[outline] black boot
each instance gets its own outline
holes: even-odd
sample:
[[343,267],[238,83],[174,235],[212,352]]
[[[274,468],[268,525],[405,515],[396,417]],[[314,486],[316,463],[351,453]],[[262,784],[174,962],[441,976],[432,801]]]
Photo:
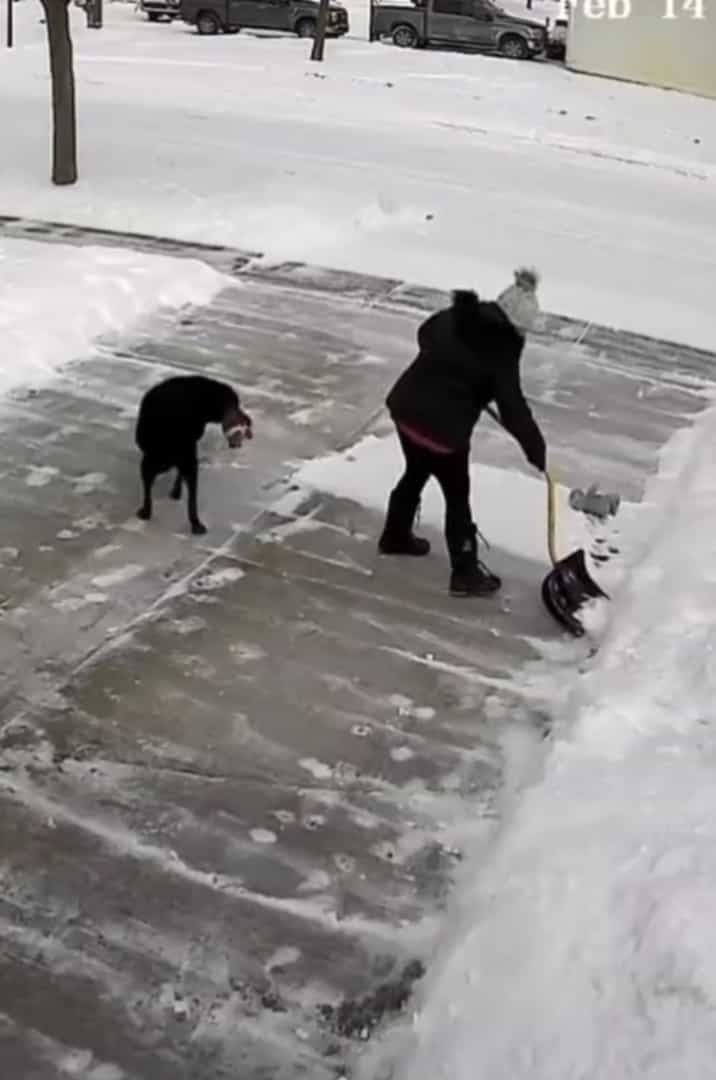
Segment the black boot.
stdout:
[[389,555],[426,556],[430,551],[430,543],[425,539],[414,535],[412,531],[413,522],[417,511],[418,503],[409,503],[394,491],[390,496],[384,529],[378,543],[379,550],[382,554]]
[[458,547],[451,546],[451,554],[452,570],[449,589],[450,595],[458,597],[475,597],[492,595],[500,589],[502,583],[500,578],[492,573],[478,558],[477,531],[473,525]]

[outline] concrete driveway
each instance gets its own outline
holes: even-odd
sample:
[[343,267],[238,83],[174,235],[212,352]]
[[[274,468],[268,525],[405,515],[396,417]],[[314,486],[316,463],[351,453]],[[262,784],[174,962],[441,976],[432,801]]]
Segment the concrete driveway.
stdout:
[[[406,285],[236,259],[234,280],[209,308],[150,320],[133,339],[107,343],[97,358],[75,364],[50,385],[17,394],[0,405],[1,521],[0,815],[0,1059],[10,1080],[191,1080],[343,1076],[352,1038],[369,1034],[371,1007],[341,1014],[318,1008],[370,994],[386,980],[399,988],[403,967],[424,949],[459,855],[448,840],[451,824],[469,814],[490,820],[501,781],[500,731],[508,721],[539,732],[540,719],[515,676],[538,655],[534,642],[559,636],[540,606],[538,588],[545,567],[494,554],[507,583],[502,598],[461,605],[445,596],[447,570],[438,535],[435,557],[417,567],[376,557],[377,514],[317,491],[288,515],[277,512],[299,460],[349,446],[363,433],[387,427],[381,405],[386,387],[412,353],[416,326],[438,296]],[[604,478],[636,499],[660,445],[700,407],[699,381],[711,379],[712,356],[553,318],[526,358],[527,383],[565,483]],[[222,449],[217,432],[205,440],[199,499],[210,533],[199,540],[187,536],[183,507],[158,497],[152,524],[137,521],[138,472],[132,432],[138,399],[153,382],[175,371],[204,371],[235,382],[256,422],[257,439],[237,456]],[[478,443],[481,461],[505,463],[505,439],[487,426]]]

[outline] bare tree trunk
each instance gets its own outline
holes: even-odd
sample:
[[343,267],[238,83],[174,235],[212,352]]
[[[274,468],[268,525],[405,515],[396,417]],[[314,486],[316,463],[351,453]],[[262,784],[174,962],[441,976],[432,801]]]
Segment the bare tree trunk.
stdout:
[[74,184],[77,178],[75,86],[73,64],[73,52],[69,19],[69,0],[41,0],[45,13],[47,28],[52,88],[53,138],[52,178],[54,184],[61,185]]
[[13,11],[14,0],[7,0],[6,17],[6,44],[7,48],[14,48],[14,9]]
[[315,61],[323,61],[324,55],[324,49],[327,25],[328,21],[329,7],[330,0],[320,0],[316,28],[310,60]]

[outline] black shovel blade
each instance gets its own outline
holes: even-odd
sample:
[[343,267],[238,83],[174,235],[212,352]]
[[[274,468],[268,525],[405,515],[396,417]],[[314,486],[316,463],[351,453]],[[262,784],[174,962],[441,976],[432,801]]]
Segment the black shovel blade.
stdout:
[[584,636],[584,628],[577,615],[584,603],[592,599],[609,597],[594,581],[588,572],[583,549],[578,549],[554,564],[553,568],[545,578],[542,585],[542,598],[547,609],[553,617],[576,637]]

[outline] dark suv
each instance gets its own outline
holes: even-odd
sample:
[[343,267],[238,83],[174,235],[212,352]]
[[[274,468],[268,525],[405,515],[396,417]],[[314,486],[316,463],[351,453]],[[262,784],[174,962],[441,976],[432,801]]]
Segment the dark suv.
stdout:
[[[316,0],[181,0],[180,9],[181,18],[187,23],[195,26],[200,34],[234,33],[243,28],[263,29],[293,33],[301,37],[312,37],[315,33],[319,6]],[[349,25],[347,10],[338,4],[330,4],[326,34],[329,37],[338,37],[348,33]]]

